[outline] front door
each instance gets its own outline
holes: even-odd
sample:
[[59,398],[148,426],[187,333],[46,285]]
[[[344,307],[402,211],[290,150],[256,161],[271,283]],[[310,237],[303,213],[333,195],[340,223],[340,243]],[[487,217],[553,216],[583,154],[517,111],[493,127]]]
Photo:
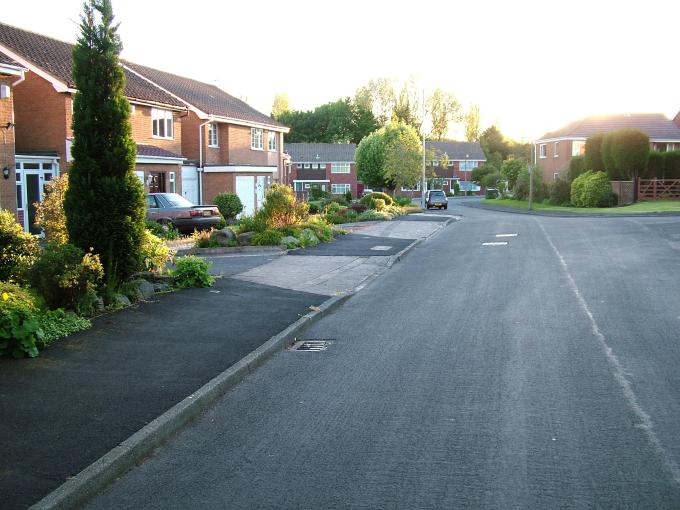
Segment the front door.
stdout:
[[165,172],[149,172],[148,176],[149,184],[149,193],[165,193],[166,189],[165,182]]
[[240,176],[236,175],[236,193],[244,206],[242,214],[243,215],[249,216],[255,213],[255,176]]
[[23,211],[24,229],[32,234],[37,235],[42,234],[42,229],[35,224],[37,213],[37,206],[43,199],[46,185],[58,171],[58,168],[54,162],[28,161],[21,161],[18,156],[16,165],[17,179],[17,197],[18,209]]
[[256,176],[256,209],[260,209],[263,206],[265,197],[266,179],[268,178],[265,176]]

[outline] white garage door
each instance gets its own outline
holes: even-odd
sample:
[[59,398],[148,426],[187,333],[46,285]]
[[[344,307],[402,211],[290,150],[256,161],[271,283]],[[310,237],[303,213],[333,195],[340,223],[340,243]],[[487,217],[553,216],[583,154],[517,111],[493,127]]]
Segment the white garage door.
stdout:
[[255,176],[236,176],[236,193],[239,197],[244,207],[242,215],[254,215],[255,209]]
[[185,198],[195,204],[198,204],[199,200],[198,174],[196,166],[182,166],[182,193]]

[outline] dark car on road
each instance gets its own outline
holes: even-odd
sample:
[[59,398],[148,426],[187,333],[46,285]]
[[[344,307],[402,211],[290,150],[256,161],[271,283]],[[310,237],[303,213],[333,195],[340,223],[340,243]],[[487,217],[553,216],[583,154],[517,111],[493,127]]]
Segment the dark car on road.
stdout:
[[217,226],[222,219],[216,206],[212,205],[195,205],[177,193],[153,193],[146,196],[147,212],[146,217],[150,220],[154,220],[164,225],[173,227],[183,233],[189,233],[195,230],[205,230]]
[[433,207],[447,209],[448,205],[448,201],[446,196],[444,192],[439,190],[431,190],[426,193],[426,208],[429,209]]

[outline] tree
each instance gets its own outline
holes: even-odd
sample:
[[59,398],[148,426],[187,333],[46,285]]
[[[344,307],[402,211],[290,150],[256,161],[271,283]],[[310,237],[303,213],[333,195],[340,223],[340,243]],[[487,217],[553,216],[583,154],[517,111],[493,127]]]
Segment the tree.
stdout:
[[471,173],[471,180],[475,183],[481,185],[485,177],[490,174],[497,173],[499,169],[494,166],[487,163],[473,169]]
[[602,154],[603,146],[604,134],[600,133],[591,136],[587,138],[585,146],[585,162],[584,160],[585,170],[604,171],[605,167],[603,159],[603,152]]
[[386,137],[384,170],[385,180],[397,188],[402,187],[413,190],[421,175],[422,165],[422,145],[417,131],[411,126],[401,122],[389,125],[385,130],[384,136]]
[[286,112],[290,111],[289,99],[287,93],[276,94],[273,103],[271,116],[275,119],[278,119],[280,115]]
[[355,94],[354,102],[373,112],[375,119],[379,126],[384,126],[389,122],[392,116],[396,102],[396,96],[393,81],[385,78],[369,80],[368,84],[358,89]]
[[527,161],[520,159],[508,159],[502,163],[500,172],[502,176],[504,176],[507,181],[509,189],[513,189],[516,183],[517,179],[519,175],[527,166]]
[[568,181],[573,181],[587,170],[585,156],[574,156],[570,161],[569,165],[568,176]]
[[357,171],[357,178],[368,186],[375,188],[380,188],[384,187],[388,184],[384,174],[385,153],[384,146],[384,128],[370,134],[363,139],[359,143],[355,153],[355,160]]
[[664,153],[656,151],[650,151],[647,169],[644,175],[650,178],[656,178],[663,179],[665,171],[665,162]]
[[499,153],[502,160],[506,159],[510,152],[510,148],[504,137],[500,131],[496,126],[489,126],[480,136],[480,142],[487,159],[489,159],[490,155],[494,153]]
[[432,137],[436,140],[441,140],[445,138],[449,130],[449,124],[460,119],[460,115],[461,105],[452,94],[443,91],[437,87],[427,102],[431,117],[432,123]]
[[91,249],[99,255],[103,264],[108,289],[113,289],[141,267],[140,249],[145,229],[145,204],[142,184],[134,174],[136,150],[129,120],[130,106],[124,95],[125,76],[119,62],[119,55],[122,47],[113,16],[110,0],[89,0],[85,3],[80,25],[80,35],[73,51],[73,76],[77,91],[74,99],[73,128],[74,139],[72,150],[74,160],[69,172],[69,184],[64,203],[69,241],[87,252]]
[[480,135],[480,130],[479,125],[480,121],[479,112],[479,106],[475,104],[470,105],[468,112],[465,117],[465,134],[467,142],[474,142],[479,141]]
[[392,120],[401,121],[415,128],[419,133],[423,122],[421,114],[421,106],[417,87],[414,80],[410,79],[404,83],[399,95],[396,100],[392,114]]

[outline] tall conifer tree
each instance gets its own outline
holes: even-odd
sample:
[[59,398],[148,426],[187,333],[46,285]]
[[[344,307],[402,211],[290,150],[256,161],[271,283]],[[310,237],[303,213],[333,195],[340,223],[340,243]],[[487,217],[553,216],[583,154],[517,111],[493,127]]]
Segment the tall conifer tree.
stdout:
[[64,204],[70,242],[86,250],[92,249],[100,256],[105,269],[107,285],[111,290],[140,267],[140,247],[144,230],[145,208],[143,186],[134,174],[136,147],[132,138],[129,118],[130,106],[124,94],[125,76],[118,59],[122,46],[114,19],[110,0],[86,0],[81,18],[79,38],[73,52],[73,75],[77,90],[74,101],[73,124],[74,141],[72,151],[74,160],[69,172],[69,187]]

